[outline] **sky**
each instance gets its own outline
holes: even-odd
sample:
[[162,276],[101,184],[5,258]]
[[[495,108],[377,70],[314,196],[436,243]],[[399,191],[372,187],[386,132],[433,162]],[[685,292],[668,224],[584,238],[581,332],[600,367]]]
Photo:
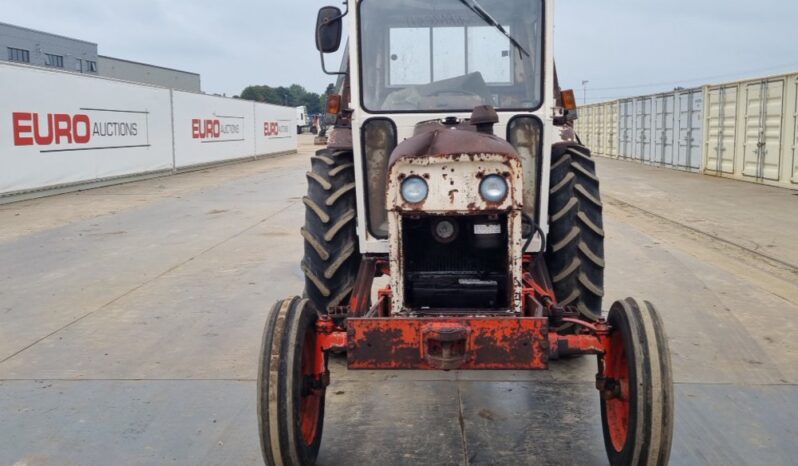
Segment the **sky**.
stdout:
[[[562,86],[576,89],[580,103],[585,96],[582,81],[587,79],[587,102],[592,102],[699,85],[798,70],[798,0],[556,0],[555,53]],[[317,93],[335,79],[322,74],[313,34],[317,8],[329,4],[340,4],[342,0],[110,0],[3,0],[1,21],[99,43],[100,54],[201,73],[204,92],[233,96],[250,84],[287,85],[298,83]],[[329,62],[336,67],[341,58],[330,56]]]

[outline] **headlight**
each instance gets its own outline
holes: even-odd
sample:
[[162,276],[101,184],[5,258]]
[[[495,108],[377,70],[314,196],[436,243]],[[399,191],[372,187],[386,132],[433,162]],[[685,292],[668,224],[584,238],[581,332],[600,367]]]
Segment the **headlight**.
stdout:
[[401,187],[401,194],[405,201],[412,204],[416,204],[425,200],[428,194],[428,185],[423,179],[417,176],[411,176],[403,181]]
[[505,199],[508,193],[508,185],[504,177],[497,175],[487,175],[482,181],[480,185],[480,194],[485,201],[493,203],[500,203]]

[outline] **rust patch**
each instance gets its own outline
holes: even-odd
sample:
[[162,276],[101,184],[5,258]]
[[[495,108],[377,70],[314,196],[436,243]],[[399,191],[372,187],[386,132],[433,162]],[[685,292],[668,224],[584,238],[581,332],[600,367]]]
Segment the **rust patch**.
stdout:
[[462,353],[462,358],[457,361],[456,369],[546,369],[548,365],[548,350],[541,342],[548,342],[548,324],[546,318],[509,318],[505,317],[487,318],[462,317],[420,318],[393,318],[348,319],[349,337],[348,365],[350,369],[421,369],[454,368],[447,366],[441,367],[440,361],[435,356],[440,350],[441,338],[424,338],[430,335],[430,328],[442,329],[461,328],[463,337],[459,339],[456,347],[452,347],[458,357]]
[[352,132],[351,127],[336,127],[328,134],[328,148],[336,150],[351,150],[353,146]]
[[490,154],[503,155],[511,159],[520,159],[515,148],[503,139],[493,135],[462,130],[443,130],[437,129],[416,135],[399,144],[390,156],[389,167],[395,164],[399,159],[408,158],[450,157],[455,162],[461,157],[467,157],[472,161],[482,154]]

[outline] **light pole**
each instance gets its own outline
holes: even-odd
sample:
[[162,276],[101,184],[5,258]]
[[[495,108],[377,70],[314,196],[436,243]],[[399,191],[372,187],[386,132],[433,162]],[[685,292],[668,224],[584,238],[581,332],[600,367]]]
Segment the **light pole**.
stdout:
[[588,80],[584,80],[582,81],[583,91],[583,104],[586,105],[587,101],[586,103],[587,96],[586,98],[587,90],[587,84],[589,84],[589,82]]

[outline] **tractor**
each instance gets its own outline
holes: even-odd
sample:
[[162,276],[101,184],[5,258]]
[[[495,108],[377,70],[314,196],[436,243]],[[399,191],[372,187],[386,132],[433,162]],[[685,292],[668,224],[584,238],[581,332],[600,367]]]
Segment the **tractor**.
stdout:
[[[318,11],[316,43],[325,73],[339,76],[339,93],[328,98],[328,113],[336,116],[327,147],[311,157],[305,209],[303,272],[306,280],[303,296],[278,301],[268,315],[261,346],[257,393],[260,442],[266,465],[311,465],[316,461],[322,437],[326,391],[330,381],[328,357],[345,354],[348,370],[545,370],[554,360],[589,355],[597,358],[596,382],[606,451],[611,465],[667,465],[672,441],[674,399],[669,348],[660,316],[651,303],[630,298],[613,303],[606,313],[601,310],[604,291],[604,230],[596,164],[589,149],[561,135],[568,133],[577,114],[573,91],[560,91],[552,55],[554,0],[347,0],[344,10],[329,6]],[[324,57],[341,49],[345,16],[349,24],[349,36],[340,70],[328,71]]]

